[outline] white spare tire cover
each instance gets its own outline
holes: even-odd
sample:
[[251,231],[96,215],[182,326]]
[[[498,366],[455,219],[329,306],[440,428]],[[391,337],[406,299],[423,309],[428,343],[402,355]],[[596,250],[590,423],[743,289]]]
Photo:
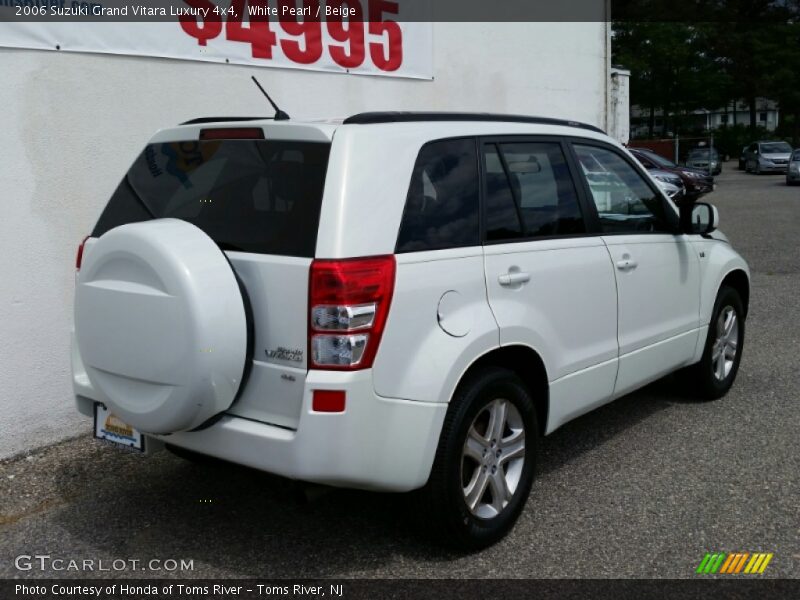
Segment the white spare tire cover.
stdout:
[[244,300],[231,266],[217,245],[202,231],[189,223],[175,219],[160,219],[124,225],[108,231],[95,242],[83,260],[78,276],[75,304],[75,331],[78,348],[89,378],[100,399],[122,420],[145,432],[162,433],[193,429],[231,405],[241,384],[247,357],[248,331]]

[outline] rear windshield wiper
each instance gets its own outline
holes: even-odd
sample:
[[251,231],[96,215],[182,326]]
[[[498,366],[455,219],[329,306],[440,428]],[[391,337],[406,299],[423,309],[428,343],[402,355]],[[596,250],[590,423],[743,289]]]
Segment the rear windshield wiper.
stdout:
[[150,207],[136,190],[130,181],[128,173],[125,177],[125,182],[130,191],[134,197],[150,216],[153,220],[158,218]]

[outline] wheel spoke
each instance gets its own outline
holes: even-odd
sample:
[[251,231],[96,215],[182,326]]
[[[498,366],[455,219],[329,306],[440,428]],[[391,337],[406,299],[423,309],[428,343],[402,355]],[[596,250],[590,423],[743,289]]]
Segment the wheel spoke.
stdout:
[[724,330],[726,339],[730,335],[736,323],[736,317],[735,313],[732,309],[728,309],[725,314],[725,325]]
[[724,338],[725,332],[725,316],[724,312],[719,315],[717,322],[717,339],[721,339]]
[[729,360],[734,360],[736,355],[736,347],[729,344],[727,345],[726,345],[724,354],[726,359]]
[[491,488],[492,498],[492,506],[499,514],[503,509],[510,499],[512,495],[509,489],[502,469],[498,469],[489,479],[489,484]]
[[479,502],[483,497],[485,493],[487,485],[490,479],[489,474],[485,469],[478,467],[464,491],[466,502],[470,510],[474,511]]
[[490,411],[490,418],[487,430],[487,437],[489,441],[495,440],[498,442],[502,439],[506,424],[507,404],[506,400],[495,400],[492,404]]
[[464,448],[464,454],[479,463],[480,463],[486,450],[486,440],[477,431],[473,425],[469,429]]
[[500,445],[501,453],[498,459],[498,463],[501,465],[513,459],[523,457],[525,453],[525,431],[521,429],[516,431],[510,436],[504,439]]
[[722,353],[716,361],[716,376],[719,380],[723,380],[725,376],[725,358]]
[[722,353],[722,347],[720,344],[716,344],[712,352],[712,363],[715,365],[719,358]]

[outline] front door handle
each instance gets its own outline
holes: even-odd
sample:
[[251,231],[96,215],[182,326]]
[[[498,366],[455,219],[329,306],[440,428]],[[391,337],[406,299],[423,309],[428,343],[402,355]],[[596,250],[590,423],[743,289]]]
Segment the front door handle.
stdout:
[[500,285],[507,286],[515,285],[519,284],[526,283],[530,280],[530,274],[526,272],[520,272],[517,271],[499,275],[498,280]]
[[627,255],[624,255],[622,259],[616,262],[617,268],[622,271],[626,271],[634,269],[638,266],[638,263]]

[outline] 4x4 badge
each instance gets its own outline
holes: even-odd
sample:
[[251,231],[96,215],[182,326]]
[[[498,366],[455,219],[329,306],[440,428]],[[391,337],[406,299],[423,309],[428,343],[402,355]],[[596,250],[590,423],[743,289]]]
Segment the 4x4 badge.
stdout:
[[297,362],[303,362],[303,350],[297,349],[290,349],[283,347],[278,347],[277,349],[271,350],[265,350],[267,358]]

